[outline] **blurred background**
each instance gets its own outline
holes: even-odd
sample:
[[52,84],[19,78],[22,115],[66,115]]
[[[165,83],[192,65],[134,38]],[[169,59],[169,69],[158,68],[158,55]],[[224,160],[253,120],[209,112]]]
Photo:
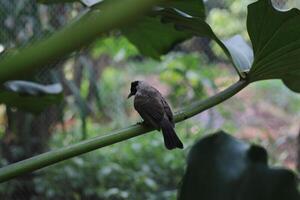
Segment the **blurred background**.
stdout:
[[[73,54],[54,64],[44,67],[32,80],[43,84],[62,83],[64,90],[64,102],[59,105],[50,107],[40,114],[35,115],[0,104],[0,167],[5,165],[90,138],[133,124],[141,120],[133,108],[132,99],[127,101],[131,80],[144,80],[155,86],[165,96],[175,112],[194,101],[206,98],[229,86],[238,80],[238,76],[222,51],[216,44],[208,39],[195,37],[176,46],[171,52],[157,60],[143,57],[133,45],[123,36],[117,30],[96,41],[89,47]],[[0,191],[0,199],[150,199],[176,199],[177,188],[185,169],[186,157],[190,147],[197,139],[221,129],[254,143],[264,146],[270,155],[270,161],[273,165],[286,167],[296,171],[300,166],[297,156],[297,138],[299,133],[300,103],[300,96],[290,91],[279,81],[263,81],[251,85],[224,103],[176,125],[176,130],[185,145],[185,149],[170,151],[165,149],[161,133],[154,132],[88,153],[1,184]],[[0,0],[0,51],[21,47],[45,37],[79,17],[87,9],[80,3],[48,5],[37,4],[35,0]],[[240,33],[249,40],[246,29],[247,5],[254,1],[246,0],[212,0],[206,2],[207,20],[219,37],[226,38]],[[298,0],[275,0],[274,5],[279,9],[285,10],[295,6],[300,7]]]

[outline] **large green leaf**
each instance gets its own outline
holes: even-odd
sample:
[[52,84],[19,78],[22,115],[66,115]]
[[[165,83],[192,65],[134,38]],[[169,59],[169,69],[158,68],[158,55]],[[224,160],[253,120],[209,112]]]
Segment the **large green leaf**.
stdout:
[[282,80],[285,85],[290,89],[295,92],[296,92],[300,93],[300,73],[291,74],[293,73],[289,74],[287,74]]
[[167,53],[171,49],[172,49],[174,45],[182,41],[188,37],[190,37],[189,34],[175,30],[172,25],[168,24],[166,25],[162,24],[158,18],[148,17],[143,17],[135,26],[122,29],[124,34],[125,34],[129,41],[135,45],[143,55],[149,56],[156,59],[159,59],[161,55]]
[[249,74],[249,80],[253,82],[254,81],[269,79],[283,79],[287,86],[295,91],[300,91],[300,15],[300,11],[295,8],[285,12],[274,9],[270,0],[260,0],[248,6],[247,27],[254,51],[254,62]]
[[59,84],[43,85],[27,81],[9,81],[4,83],[0,90],[0,102],[12,107],[26,111],[34,113],[39,113],[49,106],[61,102],[62,98],[62,86]]
[[[137,23],[132,26],[128,26],[123,28],[122,30],[125,35],[139,50],[143,54],[154,58],[159,59],[160,55],[164,54],[171,50],[174,45],[192,36],[191,34],[174,29],[174,26],[170,24],[165,24],[161,22],[154,11],[148,16],[142,17]],[[205,15],[204,5],[202,0],[174,0],[172,1],[167,1],[163,4],[158,7],[154,8],[154,10],[160,10],[166,8],[171,8],[180,10],[188,15],[195,15],[202,19],[206,16]]]
[[262,147],[248,144],[243,141],[239,140],[224,132],[220,131],[205,138],[197,142],[190,151],[186,171],[184,176],[179,194],[179,200],[230,200],[234,199],[247,200],[298,200],[300,196],[297,190],[296,176],[290,170],[284,169],[275,169],[268,166],[267,161],[267,155],[266,150]]

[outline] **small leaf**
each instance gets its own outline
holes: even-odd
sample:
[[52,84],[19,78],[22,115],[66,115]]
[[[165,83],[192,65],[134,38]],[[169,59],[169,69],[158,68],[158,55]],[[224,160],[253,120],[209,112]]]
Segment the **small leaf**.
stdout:
[[248,72],[250,69],[252,65],[253,61],[253,51],[252,49],[240,35],[236,35],[224,41],[223,42],[225,46],[226,46],[232,57],[234,63],[239,69],[239,71],[244,72]]
[[3,103],[9,106],[15,107],[22,110],[31,112],[35,113],[39,113],[49,106],[55,104],[59,103],[62,99],[62,87],[60,84],[44,85],[39,84],[27,81],[9,81],[5,82],[0,90],[0,103]]
[[300,11],[295,8],[286,12],[282,12],[274,9],[270,0],[260,0],[248,6],[247,27],[254,51],[254,62],[249,74],[249,79],[251,82],[268,79],[283,79],[287,86],[295,91],[299,91],[299,87],[294,81],[300,80],[300,22]]
[[167,8],[167,7],[177,9],[189,15],[194,17],[198,17],[202,19],[205,19],[205,6],[203,1],[201,0],[170,0],[172,1],[167,1],[162,4],[162,7]]
[[19,93],[20,95],[29,96],[42,96],[51,94],[55,95],[56,94],[60,94],[62,91],[62,86],[59,84],[58,83],[50,85],[46,85],[38,84],[33,82],[25,81],[8,81],[3,84],[5,89],[12,92]]
[[94,5],[103,1],[104,0],[80,0],[83,4],[89,7],[93,6]]

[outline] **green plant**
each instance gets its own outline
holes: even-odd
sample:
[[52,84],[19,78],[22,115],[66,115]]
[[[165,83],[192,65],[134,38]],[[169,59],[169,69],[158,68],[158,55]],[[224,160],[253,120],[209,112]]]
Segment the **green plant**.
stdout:
[[[185,151],[174,151],[167,155],[161,153],[164,149],[161,138],[159,134],[150,134],[144,137],[140,137],[122,144],[110,146],[102,151],[98,151],[73,159],[68,160],[39,172],[34,181],[40,198],[55,199],[76,199],[76,195],[82,199],[95,199],[99,198],[108,199],[170,199],[170,196],[176,196],[177,187],[175,187],[183,174],[183,168]],[[64,139],[64,135],[57,136],[53,141],[57,146],[61,146]],[[183,131],[181,127],[178,131]],[[171,165],[169,161],[174,161]]]
[[[131,28],[122,26],[138,14],[154,5],[157,1],[139,1],[138,7],[133,7],[138,2],[134,0],[129,0],[121,3],[118,1],[107,5],[99,4],[78,21],[50,38],[35,45],[3,59],[0,63],[0,81],[19,76],[21,72],[30,71],[50,61],[50,58],[56,58],[76,49],[89,42],[101,33],[106,32],[114,28],[120,28],[128,39],[144,54],[158,59],[161,54],[166,53],[177,43],[193,36],[204,36],[215,40],[231,61],[238,75],[240,80],[228,88],[202,101],[197,100],[186,107],[179,110],[175,116],[175,122],[179,122],[189,118],[224,101],[234,95],[252,82],[269,79],[281,79],[293,91],[299,92],[299,67],[300,31],[299,26],[300,14],[299,10],[295,9],[282,13],[274,9],[269,0],[260,0],[248,6],[247,27],[253,49],[253,51],[241,36],[235,36],[227,40],[220,40],[204,19],[204,4],[194,0],[187,1],[183,3],[175,0],[170,3],[159,4],[160,9],[152,9],[147,16],[143,17]],[[153,129],[139,125],[134,125],[108,134],[103,136],[97,137],[28,159],[5,167],[0,170],[0,181],[5,181],[22,174],[27,173],[69,158],[143,134]],[[71,46],[63,46],[58,44],[67,37]],[[48,53],[42,55],[38,52],[45,46],[49,46]],[[257,17],[264,20],[257,22]],[[143,40],[146,36],[148,41]],[[171,37],[160,37],[167,35]],[[97,11],[102,8],[102,12]]]

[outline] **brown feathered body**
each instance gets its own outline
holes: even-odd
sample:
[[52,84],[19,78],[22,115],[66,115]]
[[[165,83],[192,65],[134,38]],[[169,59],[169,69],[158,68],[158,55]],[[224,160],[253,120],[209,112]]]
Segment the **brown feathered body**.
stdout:
[[162,130],[163,135],[166,148],[170,149],[177,148],[183,148],[183,144],[178,137],[174,129],[175,125],[173,119],[173,115],[172,111],[170,107],[164,98],[158,90],[153,87],[142,81],[138,81],[138,83],[136,86],[136,91],[134,101],[134,107],[143,119],[144,119],[145,123],[153,127],[159,131]]

